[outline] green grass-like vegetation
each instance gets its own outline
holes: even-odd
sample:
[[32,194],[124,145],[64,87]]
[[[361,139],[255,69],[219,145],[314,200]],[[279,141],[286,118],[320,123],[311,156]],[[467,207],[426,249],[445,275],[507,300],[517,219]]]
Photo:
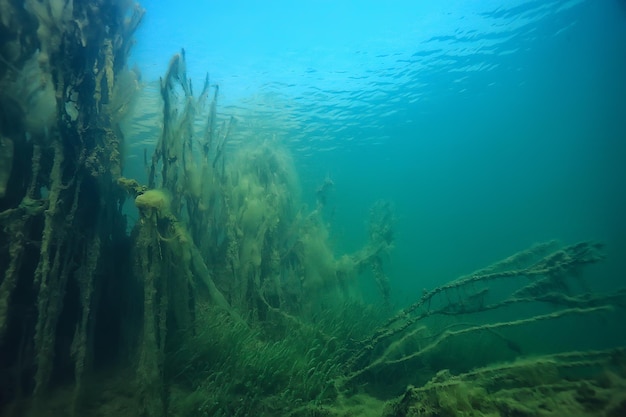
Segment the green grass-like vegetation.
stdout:
[[277,316],[272,327],[255,327],[215,308],[200,309],[196,327],[190,335],[181,337],[181,343],[174,349],[166,366],[167,379],[171,385],[170,396],[170,409],[175,416],[266,416],[286,415],[291,411],[299,409],[314,410],[330,404],[340,395],[335,383],[341,373],[344,359],[354,341],[360,339],[380,321],[383,310],[357,303],[347,303],[320,313],[310,323],[296,322]]

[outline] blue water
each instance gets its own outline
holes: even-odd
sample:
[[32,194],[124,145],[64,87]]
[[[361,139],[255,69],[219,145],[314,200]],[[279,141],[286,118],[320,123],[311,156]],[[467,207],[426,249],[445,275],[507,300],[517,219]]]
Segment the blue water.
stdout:
[[403,303],[414,299],[422,290],[469,272],[542,240],[557,239],[567,243],[591,239],[607,243],[608,261],[594,270],[594,286],[622,287],[626,256],[626,4],[623,0],[458,1],[197,1],[141,1],[147,12],[139,30],[131,61],[141,69],[146,85],[165,73],[170,56],[185,47],[189,74],[199,87],[206,71],[220,87],[220,113],[238,118],[238,141],[277,137],[294,153],[304,197],[313,205],[315,188],[328,176],[336,184],[329,201],[329,219],[337,253],[358,249],[366,239],[368,209],[379,198],[393,201],[398,219],[396,247],[387,263],[396,302]]

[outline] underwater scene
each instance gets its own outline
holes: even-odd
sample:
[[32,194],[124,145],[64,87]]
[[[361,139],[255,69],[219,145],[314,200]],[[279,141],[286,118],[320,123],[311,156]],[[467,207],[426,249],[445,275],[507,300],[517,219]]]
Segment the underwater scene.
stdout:
[[0,417],[112,416],[169,417],[441,417],[626,416],[626,0],[444,0],[440,1],[304,0],[186,0],[0,0]]

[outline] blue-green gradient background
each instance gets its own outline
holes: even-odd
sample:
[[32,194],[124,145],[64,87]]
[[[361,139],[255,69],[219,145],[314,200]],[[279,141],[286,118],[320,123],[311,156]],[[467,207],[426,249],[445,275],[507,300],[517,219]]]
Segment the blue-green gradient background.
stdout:
[[305,200],[313,205],[315,188],[328,176],[335,182],[327,215],[337,253],[354,251],[366,241],[368,209],[378,198],[393,201],[397,216],[397,243],[388,264],[395,302],[405,304],[433,286],[483,266],[542,240],[558,239],[568,243],[591,239],[607,243],[608,261],[590,271],[591,285],[601,289],[624,287],[626,261],[626,4],[620,0],[358,1],[175,1],[143,0],[147,13],[139,30],[132,58],[148,84],[165,72],[170,55],[185,47],[189,73],[199,87],[206,70],[220,87],[220,112],[237,117],[239,141],[276,136],[294,155]]

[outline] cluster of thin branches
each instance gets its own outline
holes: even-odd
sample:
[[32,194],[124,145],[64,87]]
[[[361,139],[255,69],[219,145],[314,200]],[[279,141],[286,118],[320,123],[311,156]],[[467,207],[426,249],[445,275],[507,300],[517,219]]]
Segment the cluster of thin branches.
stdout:
[[[360,342],[359,346],[346,362],[347,381],[358,380],[371,372],[424,358],[450,339],[481,332],[490,332],[496,334],[497,330],[557,319],[571,315],[583,315],[609,311],[626,305],[626,291],[622,290],[609,294],[601,294],[585,291],[575,288],[581,286],[580,269],[586,265],[598,262],[604,258],[602,244],[591,242],[583,242],[560,248],[557,242],[552,241],[535,245],[485,268],[425,292],[418,300],[391,318],[368,338]],[[435,316],[460,317],[473,317],[479,313],[500,310],[513,305],[539,303],[551,306],[552,311],[531,316],[512,319],[490,321],[477,324],[456,323],[449,327],[429,328],[423,324],[427,318]],[[496,281],[505,281],[512,290],[503,295],[491,295],[490,284]],[[421,340],[419,348],[398,355],[399,347],[416,338]],[[514,342],[506,340],[509,346],[515,346]]]

